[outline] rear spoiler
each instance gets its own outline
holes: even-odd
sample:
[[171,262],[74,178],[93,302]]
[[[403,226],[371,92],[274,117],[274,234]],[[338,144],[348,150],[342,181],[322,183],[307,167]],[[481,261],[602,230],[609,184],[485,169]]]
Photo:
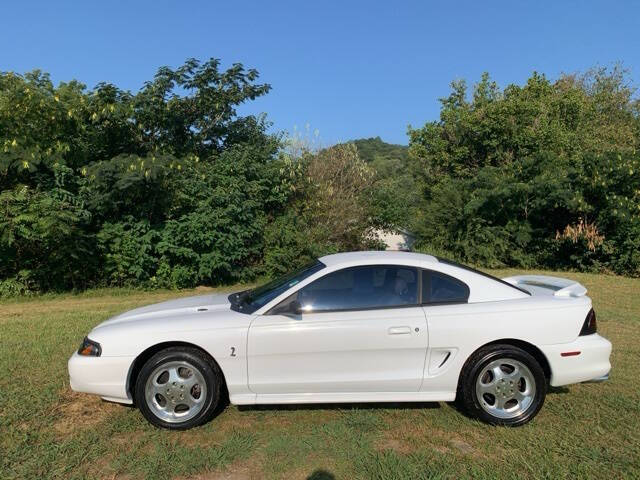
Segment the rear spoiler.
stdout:
[[587,293],[587,289],[579,283],[568,279],[556,277],[540,275],[524,275],[508,277],[502,280],[517,287],[525,289],[534,295],[538,295],[545,294],[563,297],[578,297],[583,296]]

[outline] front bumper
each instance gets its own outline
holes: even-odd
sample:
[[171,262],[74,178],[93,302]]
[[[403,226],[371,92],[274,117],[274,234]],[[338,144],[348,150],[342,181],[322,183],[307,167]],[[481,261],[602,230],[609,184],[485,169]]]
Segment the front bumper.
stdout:
[[[598,334],[579,336],[575,341],[569,343],[539,346],[548,360],[551,371],[550,385],[558,386],[591,381],[605,381],[611,369],[610,356],[613,344]],[[569,356],[562,355],[569,352]]]
[[130,370],[135,357],[104,357],[82,356],[75,352],[68,361],[68,368],[71,387],[73,391],[99,395],[104,399],[121,403],[131,404],[132,400],[127,387]]

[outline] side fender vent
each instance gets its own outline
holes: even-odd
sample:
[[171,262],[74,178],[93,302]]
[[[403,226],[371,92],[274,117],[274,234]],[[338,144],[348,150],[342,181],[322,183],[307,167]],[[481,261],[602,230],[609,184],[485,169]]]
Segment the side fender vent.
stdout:
[[457,352],[456,348],[451,347],[449,348],[435,349],[431,350],[429,359],[428,374],[429,376],[436,375],[446,370]]
[[451,352],[447,352],[446,356],[444,358],[438,368],[440,368],[444,365],[451,355]]

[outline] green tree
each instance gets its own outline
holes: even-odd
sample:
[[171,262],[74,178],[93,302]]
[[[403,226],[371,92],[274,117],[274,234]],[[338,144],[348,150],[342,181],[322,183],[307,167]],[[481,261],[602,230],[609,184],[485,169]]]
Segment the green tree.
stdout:
[[263,228],[284,206],[287,196],[281,193],[281,166],[278,159],[279,137],[268,134],[265,118],[237,116],[236,107],[269,92],[270,85],[257,83],[258,73],[237,63],[224,71],[216,58],[203,63],[190,59],[177,69],[164,67],[135,94],[103,82],[90,90],[75,81],[54,86],[47,74],[37,71],[23,75],[0,73],[0,195],[5,214],[0,226],[0,280],[14,285],[7,290],[57,290],[107,284],[188,286],[247,278],[255,271],[263,250]]
[[486,73],[475,87],[471,100],[467,97],[466,84],[461,81],[452,83],[452,93],[442,101],[440,120],[410,131],[409,153],[414,173],[421,190],[421,200],[415,225],[421,247],[447,252],[460,259],[484,265],[543,266],[556,268],[609,269],[621,273],[639,275],[638,248],[640,241],[638,234],[640,187],[638,148],[640,125],[638,104],[622,70],[616,67],[610,72],[599,68],[581,76],[564,76],[554,82],[536,73],[523,86],[511,85],[501,91]]
[[384,142],[378,137],[365,139],[359,139],[351,142],[357,147],[359,157],[366,162],[373,171],[373,180],[367,193],[369,213],[372,225],[387,230],[412,229],[418,197],[417,186],[408,163],[408,147]]
[[270,275],[282,273],[315,257],[330,253],[380,247],[379,243],[371,236],[373,223],[370,215],[369,196],[374,178],[374,172],[359,156],[356,146],[351,143],[337,145],[314,153],[305,151],[299,156],[284,158],[284,191],[290,192],[287,208],[267,228],[265,235],[268,240],[265,252],[265,272]]

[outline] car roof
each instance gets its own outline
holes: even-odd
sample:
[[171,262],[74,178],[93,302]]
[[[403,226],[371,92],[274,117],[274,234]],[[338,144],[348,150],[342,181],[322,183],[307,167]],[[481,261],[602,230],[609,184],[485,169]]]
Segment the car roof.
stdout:
[[384,263],[395,262],[402,264],[406,262],[415,262],[438,263],[438,259],[434,256],[420,253],[400,251],[358,251],[354,252],[349,252],[327,255],[318,259],[327,266],[357,263],[361,262],[364,264],[371,264],[379,261]]

